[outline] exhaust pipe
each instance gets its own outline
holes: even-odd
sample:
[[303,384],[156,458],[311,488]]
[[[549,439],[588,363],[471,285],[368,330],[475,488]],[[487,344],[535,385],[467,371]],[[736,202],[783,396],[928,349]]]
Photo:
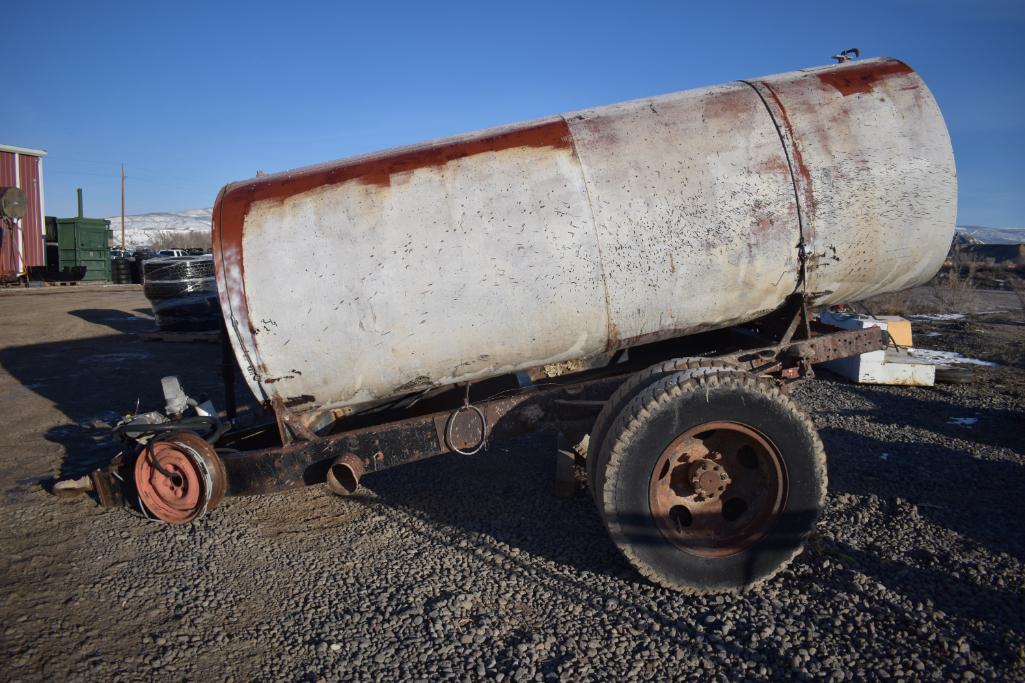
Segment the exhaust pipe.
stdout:
[[352,453],[345,453],[334,460],[328,469],[326,477],[326,482],[330,490],[334,493],[341,496],[347,496],[355,493],[359,485],[359,481],[364,472],[364,466],[362,460]]

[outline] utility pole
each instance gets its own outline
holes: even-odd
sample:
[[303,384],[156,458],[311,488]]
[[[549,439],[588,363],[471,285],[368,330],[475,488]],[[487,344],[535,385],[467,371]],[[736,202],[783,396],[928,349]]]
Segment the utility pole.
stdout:
[[124,163],[121,166],[121,245],[122,253],[125,249],[125,180]]

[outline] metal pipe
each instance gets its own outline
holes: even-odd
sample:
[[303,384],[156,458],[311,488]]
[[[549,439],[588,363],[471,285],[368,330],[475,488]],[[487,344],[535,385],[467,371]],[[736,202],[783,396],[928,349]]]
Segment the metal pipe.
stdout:
[[84,217],[83,194],[82,188],[77,188],[77,196],[78,212],[77,216],[80,218]]
[[345,453],[334,460],[328,469],[326,477],[326,482],[331,491],[340,496],[347,496],[355,493],[359,485],[359,481],[363,474],[364,468],[362,460],[352,453]]

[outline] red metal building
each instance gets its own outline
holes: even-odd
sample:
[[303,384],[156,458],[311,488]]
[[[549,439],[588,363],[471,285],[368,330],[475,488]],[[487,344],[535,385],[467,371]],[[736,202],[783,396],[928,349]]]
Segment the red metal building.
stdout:
[[13,231],[6,229],[0,252],[0,281],[10,281],[26,275],[29,267],[45,265],[43,184],[42,161],[46,151],[0,144],[0,187],[18,187],[26,194],[28,209]]

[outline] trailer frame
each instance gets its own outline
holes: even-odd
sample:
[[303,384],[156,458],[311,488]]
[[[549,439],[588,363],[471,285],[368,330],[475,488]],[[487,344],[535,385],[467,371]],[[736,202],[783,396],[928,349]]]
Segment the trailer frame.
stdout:
[[[778,311],[750,323],[630,349],[616,352],[591,370],[550,378],[533,372],[525,382],[526,373],[447,388],[433,395],[407,397],[400,406],[346,416],[316,434],[279,402],[269,405],[275,420],[227,432],[218,442],[219,449],[210,453],[224,465],[227,496],[267,494],[328,481],[332,465],[342,461],[355,485],[363,475],[452,452],[471,454],[493,442],[537,431],[561,435],[563,444],[576,444],[589,431],[598,412],[616,389],[634,373],[664,359],[687,356],[713,358],[755,375],[773,378],[787,389],[815,376],[812,365],[885,348],[885,334],[878,328],[843,330],[814,321],[808,309],[812,296],[794,293]],[[90,474],[93,489],[102,506],[132,505],[139,499],[132,480],[132,466],[139,452],[122,452],[109,465]],[[229,418],[236,414],[234,357],[226,347],[222,372]],[[356,488],[352,485],[333,489],[342,494]]]

